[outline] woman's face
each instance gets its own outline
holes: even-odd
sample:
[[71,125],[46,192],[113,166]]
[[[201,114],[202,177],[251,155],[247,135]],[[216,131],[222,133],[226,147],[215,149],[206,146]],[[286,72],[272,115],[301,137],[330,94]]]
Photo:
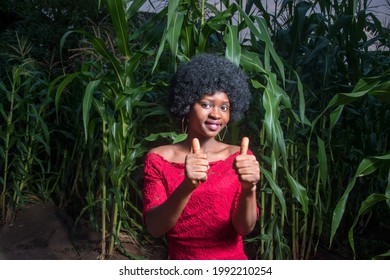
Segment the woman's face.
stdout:
[[230,102],[227,94],[223,92],[217,92],[212,95],[205,95],[192,105],[189,115],[189,133],[193,134],[194,137],[201,137],[210,138],[214,137],[226,126],[229,121],[230,117]]

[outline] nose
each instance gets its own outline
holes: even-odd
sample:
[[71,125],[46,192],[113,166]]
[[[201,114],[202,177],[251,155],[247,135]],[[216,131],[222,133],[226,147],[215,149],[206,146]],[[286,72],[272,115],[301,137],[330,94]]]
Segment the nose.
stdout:
[[215,106],[213,106],[210,112],[210,116],[215,119],[219,119],[221,117],[221,113],[219,109],[220,108],[218,108]]

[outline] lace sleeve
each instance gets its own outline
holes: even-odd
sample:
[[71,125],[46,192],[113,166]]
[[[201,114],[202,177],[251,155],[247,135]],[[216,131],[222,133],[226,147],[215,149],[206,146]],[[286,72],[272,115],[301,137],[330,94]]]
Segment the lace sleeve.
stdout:
[[143,217],[152,208],[164,202],[167,198],[166,190],[163,181],[163,177],[161,173],[163,163],[160,158],[153,154],[147,154],[144,164],[144,177],[143,200]]

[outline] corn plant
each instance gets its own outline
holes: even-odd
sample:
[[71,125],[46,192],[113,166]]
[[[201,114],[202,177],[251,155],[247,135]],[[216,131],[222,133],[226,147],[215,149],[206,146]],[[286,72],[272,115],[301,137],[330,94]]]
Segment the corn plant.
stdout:
[[[377,145],[376,147],[381,154],[377,156],[373,156],[365,158],[361,161],[356,169],[355,173],[350,179],[334,210],[332,218],[332,225],[330,239],[331,244],[339,227],[344,214],[348,198],[360,177],[367,176],[378,170],[382,172],[373,178],[382,178],[384,183],[387,179],[387,184],[382,187],[381,184],[377,187],[373,189],[372,193],[366,194],[362,201],[357,214],[355,217],[352,225],[348,231],[348,239],[355,258],[356,256],[354,237],[354,229],[362,216],[372,210],[374,206],[382,202],[387,204],[387,208],[390,207],[389,193],[390,155],[386,146]],[[347,94],[342,93],[335,96],[328,105],[327,109],[337,105],[333,112],[330,124],[331,128],[335,126],[342,111],[346,105],[363,98],[367,95],[374,96],[385,103],[390,104],[390,100],[387,93],[390,88],[390,84],[388,80],[389,71],[380,76],[372,77],[360,80],[357,84],[352,92]],[[386,145],[387,131],[383,136],[385,141],[383,144]],[[383,252],[382,256],[389,256],[389,251]]]
[[[332,240],[340,222],[348,191],[343,194],[340,190],[344,188],[352,189],[331,174],[344,162],[335,159],[334,149],[338,147],[332,138],[334,126],[343,113],[342,107],[330,110],[336,104],[333,97],[337,99],[345,95],[337,93],[346,90],[352,98],[359,87],[358,80],[364,74],[377,75],[377,69],[363,69],[363,64],[358,63],[359,59],[373,60],[367,48],[374,41],[368,41],[364,29],[367,25],[384,34],[378,21],[372,14],[364,14],[368,3],[359,1],[325,2],[285,1],[282,10],[273,16],[269,14],[259,1],[250,2],[244,7],[241,2],[221,1],[221,9],[196,1],[169,1],[167,23],[157,56],[155,69],[159,58],[167,49],[175,67],[177,59],[186,60],[197,53],[207,51],[223,53],[234,62],[241,65],[250,75],[255,97],[253,109],[262,117],[251,115],[250,128],[236,125],[231,133],[233,143],[244,130],[250,133],[254,130],[257,134],[258,153],[262,160],[262,179],[259,203],[262,210],[259,222],[259,234],[247,242],[259,242],[258,258],[279,259],[306,259],[315,256],[319,247],[326,247],[324,239]],[[244,30],[249,30],[249,38],[241,42],[238,35]],[[381,154],[374,162],[382,162],[386,168],[387,154]],[[286,23],[276,20],[281,13],[285,13]],[[313,7],[318,4],[326,19]],[[336,221],[331,222],[334,208]],[[334,202],[343,197],[338,207]],[[340,26],[348,30],[340,34]],[[380,136],[387,138],[387,131]],[[362,213],[369,208],[362,206]],[[377,200],[386,200],[384,195]],[[373,19],[372,23],[368,21],[369,16]],[[355,89],[351,88],[351,84],[356,85]],[[261,17],[256,11],[262,11]],[[368,90],[372,93],[377,90]],[[371,196],[369,200],[373,205]]]
[[[355,243],[357,222],[375,207],[388,207],[388,190],[383,173],[388,174],[387,130],[385,124],[388,113],[385,105],[376,101],[386,99],[386,75],[379,75],[388,64],[367,51],[370,44],[362,31],[368,25],[378,31],[377,38],[385,42],[386,32],[371,15],[358,12],[358,1],[315,1],[311,3],[303,1],[284,1],[280,14],[271,14],[257,1],[220,1],[220,6],[213,6],[204,1],[168,1],[167,6],[138,27],[131,21],[144,1],[133,1],[125,7],[124,1],[107,1],[115,36],[108,32],[71,31],[65,34],[61,44],[71,35],[81,35],[88,51],[79,70],[57,78],[51,86],[60,113],[60,101],[66,90],[78,93],[77,86],[83,90],[79,106],[83,123],[83,141],[79,138],[77,146],[85,148],[77,162],[88,165],[84,169],[86,205],[80,213],[93,213],[97,207],[101,212],[98,224],[101,232],[102,258],[110,258],[116,246],[120,246],[121,230],[131,236],[148,235],[141,224],[140,175],[141,158],[149,144],[163,137],[173,141],[180,139],[171,129],[170,123],[165,110],[154,101],[164,101],[170,72],[174,71],[180,61],[186,61],[198,53],[211,52],[223,54],[246,71],[249,75],[254,97],[248,117],[242,123],[234,124],[229,133],[229,143],[238,144],[241,136],[245,134],[251,136],[253,149],[261,161],[261,180],[258,201],[261,211],[258,229],[244,241],[254,243],[258,247],[257,259],[305,259],[315,257],[320,248],[343,246],[342,236],[345,225],[349,225],[348,240],[352,253],[356,255]],[[353,150],[349,146],[355,135],[353,124],[349,119],[356,111],[367,117],[365,129],[361,141],[353,142],[357,149]],[[360,192],[352,202],[351,195],[362,176],[373,186],[379,182],[378,188],[370,187],[371,194]],[[376,150],[368,149],[367,134],[376,136]],[[352,206],[356,201],[360,208],[345,213],[347,202]],[[377,77],[371,79],[360,79],[363,74]],[[152,125],[147,125],[146,120],[160,120]],[[365,68],[359,61],[369,62],[370,68]],[[370,123],[377,119],[375,133]],[[320,14],[313,7],[317,4],[322,9]],[[338,32],[341,26],[349,31],[345,33]],[[163,128],[164,133],[152,133],[159,129]],[[384,251],[378,257],[387,257]],[[343,155],[352,156],[346,160]]]
[[[343,111],[341,105],[329,113],[329,109],[338,99],[341,103],[370,92],[377,96],[386,87],[386,83],[376,84],[370,82],[371,90],[368,85],[364,93],[360,91],[364,82],[357,82],[362,75],[376,75],[381,72],[380,67],[373,68],[371,63],[357,63],[364,61],[372,61],[374,55],[368,51],[367,47],[375,41],[368,41],[364,28],[368,26],[378,31],[377,40],[384,34],[379,22],[373,15],[365,13],[366,1],[317,2],[313,3],[288,1],[282,8],[280,13],[287,11],[285,27],[282,22],[276,21],[276,26],[284,27],[273,31],[276,36],[275,47],[284,59],[287,70],[288,83],[285,88],[293,105],[299,108],[298,117],[285,110],[288,116],[281,116],[281,123],[287,136],[285,141],[289,164],[286,168],[301,185],[297,188],[305,194],[300,198],[291,187],[292,194],[299,202],[306,201],[307,205],[294,203],[286,217],[291,225],[291,237],[290,246],[292,258],[305,259],[316,253],[326,235],[331,241],[343,215],[342,206],[349,192],[342,194],[337,190],[345,188],[344,182],[339,179],[347,173],[352,176],[353,170],[348,173],[338,172],[339,177],[330,175],[341,166],[348,168],[348,165],[334,154],[339,145],[332,137],[332,130]],[[383,123],[380,127],[378,136],[381,142],[389,139]],[[372,154],[379,154],[381,159],[385,161],[383,145],[379,146],[383,148],[373,150]],[[383,109],[376,110],[377,106],[370,106],[373,110],[386,116],[386,105],[380,105]],[[312,8],[318,3],[322,12],[318,13]],[[288,177],[281,182],[281,190],[286,190],[284,181],[289,181]],[[346,89],[353,92],[349,94],[336,94]],[[281,108],[295,108],[285,102]],[[358,107],[348,107],[348,110],[365,110]],[[337,206],[332,202],[344,197]],[[373,80],[386,80],[386,75]],[[339,139],[347,141],[347,133]],[[289,191],[284,191],[284,197],[288,199]],[[349,129],[338,126],[345,133]],[[341,25],[346,32],[339,33]],[[279,230],[283,227],[283,220],[281,220]],[[356,85],[355,89],[350,88],[350,84]],[[268,177],[266,170],[262,170],[264,175]],[[279,199],[282,209],[284,202]],[[260,10],[266,11],[261,5]],[[328,225],[332,224],[332,231]],[[361,3],[363,8],[358,9]],[[374,19],[371,23],[368,18]],[[332,212],[334,206],[337,210]],[[353,163],[358,164],[358,159]],[[365,160],[362,165],[367,165]],[[353,179],[350,184],[355,184]],[[297,82],[291,83],[291,79]]]
[[50,154],[50,136],[47,120],[50,116],[50,108],[51,100],[47,93],[47,82],[44,73],[38,70],[35,60],[29,56],[32,46],[27,40],[19,38],[16,33],[17,45],[9,46],[9,52],[4,54],[7,58],[6,70],[7,79],[0,82],[1,101],[0,110],[4,125],[1,125],[1,139],[3,143],[1,147],[1,182],[2,186],[0,202],[3,222],[8,223],[12,222],[16,209],[27,201],[44,199],[48,199],[51,195],[50,190],[41,189],[46,182],[50,169],[48,161]]
[[[266,113],[264,124],[266,136],[264,145],[269,145],[272,153],[269,158],[264,156],[264,160],[268,160],[271,172],[266,169],[261,170],[271,182],[272,201],[277,197],[284,203],[284,197],[276,181],[279,158],[283,159],[282,165],[287,164],[286,150],[284,144],[283,134],[279,121],[281,103],[288,105],[288,97],[279,84],[276,74],[271,71],[271,63],[276,66],[275,70],[282,79],[282,85],[284,81],[284,66],[274,48],[268,33],[266,23],[259,17],[250,17],[239,3],[230,4],[226,1],[222,1],[225,8],[221,10],[202,1],[201,6],[195,1],[170,1],[168,5],[168,19],[157,57],[156,63],[165,49],[166,43],[173,58],[171,63],[176,64],[175,58],[186,60],[198,53],[206,51],[224,53],[226,57],[237,64],[242,64],[245,70],[256,72],[263,81],[263,85],[253,79],[254,86],[261,89],[264,93],[263,101]],[[281,258],[285,256],[282,238],[283,233],[278,235],[270,231],[265,233],[265,222],[270,218],[264,216],[266,192],[261,192],[261,202],[262,214],[260,221],[260,234],[258,238],[262,241],[261,257],[265,257],[267,251],[270,258],[273,258],[274,247],[278,247],[282,253],[276,257]],[[261,45],[262,50],[257,53],[255,51],[245,50],[239,39],[239,35],[245,28],[249,29],[253,39],[252,44],[256,46]],[[306,209],[307,200],[304,190],[293,177],[289,176],[289,182],[298,198]],[[239,138],[238,126],[233,126],[234,128],[231,133],[233,142]],[[274,207],[270,216],[276,219],[279,215]],[[284,207],[282,218],[288,210]],[[205,19],[205,15],[209,14],[213,15]],[[275,225],[275,219],[270,223]],[[264,60],[264,65],[259,61]],[[278,240],[273,241],[273,237]]]
[[[93,34],[82,31],[71,31],[65,34],[61,43],[63,45],[67,37],[74,33],[82,35],[89,46],[92,57],[92,62],[85,61],[79,72],[71,73],[58,78],[52,86],[53,92],[55,87],[56,100],[60,100],[60,96],[65,88],[75,81],[82,84],[84,88],[84,94],[82,102],[82,116],[84,128],[84,135],[94,167],[89,169],[96,174],[96,178],[91,178],[93,184],[99,184],[98,193],[88,192],[90,196],[90,203],[83,208],[82,214],[89,208],[93,208],[100,204],[101,215],[99,224],[101,233],[101,258],[111,258],[120,240],[120,235],[123,230],[132,237],[136,237],[143,228],[141,224],[140,199],[140,189],[138,185],[140,159],[146,150],[143,146],[144,130],[146,121],[154,116],[167,115],[165,109],[153,103],[153,88],[159,86],[151,82],[147,82],[148,72],[143,72],[141,67],[143,60],[147,62],[152,54],[148,49],[154,46],[156,38],[159,34],[158,29],[153,29],[139,47],[139,36],[144,35],[141,31],[135,30],[131,37],[128,32],[128,21],[136,12],[138,8],[144,1],[135,1],[126,9],[124,0],[106,1],[116,38],[112,41],[110,34],[106,34],[104,40],[97,34]],[[137,258],[137,256],[128,255],[132,258]],[[136,42],[130,46],[128,42]],[[145,26],[139,27],[142,31]]]

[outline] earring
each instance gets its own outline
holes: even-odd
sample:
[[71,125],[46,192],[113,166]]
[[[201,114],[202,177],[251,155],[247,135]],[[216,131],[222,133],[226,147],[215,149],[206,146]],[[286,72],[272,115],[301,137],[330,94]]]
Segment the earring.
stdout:
[[221,138],[220,133],[218,133],[218,139],[222,142],[224,139],[225,138],[228,127],[226,124],[225,129],[225,130]]
[[189,122],[187,117],[185,116],[183,116],[182,121],[182,132],[183,134],[187,134],[188,126],[188,122]]

